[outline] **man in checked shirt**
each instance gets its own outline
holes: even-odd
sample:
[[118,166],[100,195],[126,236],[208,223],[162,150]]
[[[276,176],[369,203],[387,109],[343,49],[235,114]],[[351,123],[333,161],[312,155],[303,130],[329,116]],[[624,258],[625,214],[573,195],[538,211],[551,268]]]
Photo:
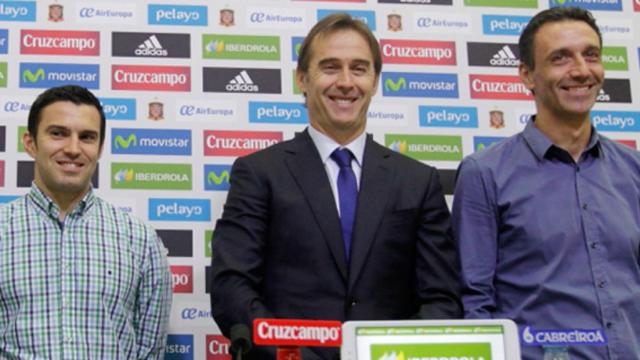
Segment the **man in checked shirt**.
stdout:
[[0,208],[0,359],[154,359],[163,357],[172,292],[172,279],[162,244],[153,229],[97,197],[90,184],[105,139],[105,117],[98,99],[86,89],[78,86],[64,86],[47,90],[34,101],[29,114],[28,129],[23,138],[25,150],[35,161],[35,175],[32,187],[28,194]]

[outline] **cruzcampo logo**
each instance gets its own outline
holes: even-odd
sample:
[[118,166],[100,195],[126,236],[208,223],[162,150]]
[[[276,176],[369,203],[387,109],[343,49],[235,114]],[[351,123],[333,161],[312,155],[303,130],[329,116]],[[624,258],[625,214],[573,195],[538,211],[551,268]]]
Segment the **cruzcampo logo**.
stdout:
[[387,78],[384,84],[385,88],[387,91],[396,92],[406,88],[406,80],[404,77],[400,77],[394,82],[391,78]]
[[192,190],[192,169],[190,164],[167,164],[161,163],[157,164],[147,163],[113,163],[111,169],[111,187],[114,189],[143,189],[166,190]]
[[386,134],[385,139],[386,146],[393,150],[418,160],[455,161],[461,161],[463,156],[462,144],[462,140],[460,136],[437,135],[414,135]]
[[522,8],[538,8],[538,0],[465,0],[464,3],[465,6],[478,6],[499,7]]
[[116,149],[128,149],[131,145],[136,146],[137,146],[137,138],[135,134],[130,134],[126,139],[121,135],[117,135],[114,140],[114,145]]
[[206,59],[229,59],[252,60],[280,60],[280,36],[255,36],[207,34],[206,34],[202,36],[203,56]]
[[7,63],[5,62],[0,62],[0,87],[5,88],[7,85]]
[[461,343],[457,342],[448,344],[407,344],[385,345],[379,345],[375,344],[371,345],[371,359],[376,360],[398,360],[421,359],[455,360],[462,359],[485,360],[492,360],[490,343]]
[[628,64],[627,47],[603,47],[601,56],[602,60],[605,70],[609,70],[628,71]]
[[211,245],[213,233],[213,230],[205,230],[204,234],[205,254],[206,257],[212,257],[212,250]]
[[39,69],[34,72],[32,72],[32,71],[28,69],[24,70],[22,76],[24,84],[25,83],[35,83],[37,82],[45,79],[45,72],[43,68],[37,68]]

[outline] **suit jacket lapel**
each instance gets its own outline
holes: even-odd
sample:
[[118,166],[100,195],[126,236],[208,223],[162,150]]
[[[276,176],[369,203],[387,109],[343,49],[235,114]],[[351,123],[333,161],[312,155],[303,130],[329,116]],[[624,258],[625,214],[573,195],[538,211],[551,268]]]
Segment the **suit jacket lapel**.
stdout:
[[389,196],[391,192],[389,188],[393,182],[393,174],[392,164],[388,164],[387,159],[389,155],[382,152],[382,148],[368,136],[363,159],[361,178],[353,237],[349,276],[349,290],[354,285],[365,263],[384,213]]
[[288,167],[305,196],[334,258],[337,267],[346,283],[347,275],[347,268],[341,229],[341,225],[329,181],[317,150],[306,130],[290,142],[286,150],[287,154],[286,161]]

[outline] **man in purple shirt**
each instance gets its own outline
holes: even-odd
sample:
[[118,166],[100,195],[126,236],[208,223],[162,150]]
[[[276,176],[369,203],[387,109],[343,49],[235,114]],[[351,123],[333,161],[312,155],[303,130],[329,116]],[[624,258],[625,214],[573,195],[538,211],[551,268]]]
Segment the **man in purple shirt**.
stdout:
[[520,78],[534,96],[537,112],[522,132],[465,159],[459,169],[453,208],[453,225],[461,259],[465,315],[469,318],[512,318],[520,327],[523,359],[638,359],[640,354],[640,265],[638,260],[640,243],[640,155],[636,151],[614,142],[599,134],[591,123],[589,115],[604,80],[604,70],[601,60],[602,38],[594,19],[588,11],[579,8],[561,7],[543,11],[532,18],[520,37]]

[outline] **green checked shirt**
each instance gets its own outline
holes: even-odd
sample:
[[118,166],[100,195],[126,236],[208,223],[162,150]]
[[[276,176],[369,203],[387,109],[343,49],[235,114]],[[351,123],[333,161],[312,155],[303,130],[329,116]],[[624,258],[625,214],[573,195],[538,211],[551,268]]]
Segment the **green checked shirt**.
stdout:
[[154,230],[95,196],[92,189],[66,218],[63,224],[58,220],[59,208],[34,185],[27,195],[0,207],[0,359],[159,359],[163,357],[172,292],[172,279],[163,246]]

